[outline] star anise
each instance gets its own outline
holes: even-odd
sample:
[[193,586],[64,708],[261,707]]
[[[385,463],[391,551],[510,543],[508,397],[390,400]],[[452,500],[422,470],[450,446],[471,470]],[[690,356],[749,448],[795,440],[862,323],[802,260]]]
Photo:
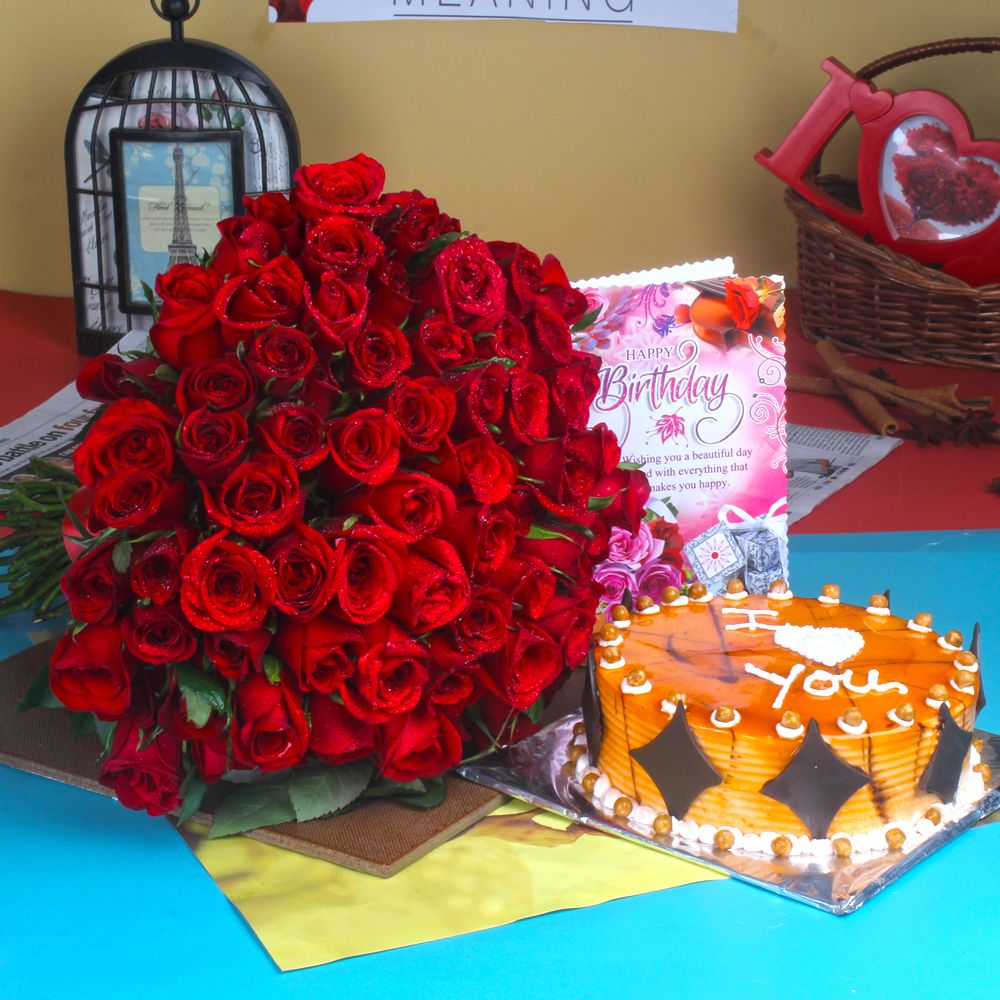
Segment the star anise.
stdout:
[[995,419],[992,411],[970,410],[965,415],[953,419],[951,423],[951,436],[956,445],[970,444],[977,447],[981,444],[994,440],[993,436],[1000,426]]
[[929,421],[925,422],[912,418],[903,417],[909,426],[907,430],[898,431],[898,437],[915,441],[919,448],[929,445],[938,446],[949,437],[947,426],[938,421]]

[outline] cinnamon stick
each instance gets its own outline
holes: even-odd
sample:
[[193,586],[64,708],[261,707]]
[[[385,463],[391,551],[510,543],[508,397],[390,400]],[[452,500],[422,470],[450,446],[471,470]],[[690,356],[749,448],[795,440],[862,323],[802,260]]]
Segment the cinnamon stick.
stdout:
[[[845,397],[850,401],[858,413],[877,434],[884,436],[894,434],[899,428],[899,424],[889,413],[874,391],[865,385],[858,385],[849,375],[854,372],[847,364],[835,346],[830,341],[820,340],[817,344],[817,350],[837,386]],[[872,383],[881,381],[867,376]]]
[[798,391],[814,395],[841,398],[843,394],[833,379],[792,373],[788,373],[786,380],[786,386],[789,391]]

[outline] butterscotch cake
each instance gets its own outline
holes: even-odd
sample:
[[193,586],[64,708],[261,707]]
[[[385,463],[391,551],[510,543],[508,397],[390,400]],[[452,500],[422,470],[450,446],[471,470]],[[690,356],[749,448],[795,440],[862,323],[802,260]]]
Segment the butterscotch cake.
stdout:
[[828,583],[815,599],[794,596],[781,580],[765,595],[749,595],[737,580],[716,598],[695,583],[684,593],[668,587],[659,603],[642,597],[634,608],[612,607],[593,641],[584,724],[577,727],[566,769],[601,809],[649,836],[693,838],[722,850],[743,849],[781,856],[806,853],[847,856],[868,850],[906,850],[949,817],[956,801],[981,797],[990,774],[973,743],[974,720],[983,703],[977,625],[969,641],[956,629],[935,632],[929,612],[902,618],[891,614],[887,595],[874,595],[865,608],[842,604],[838,586]]

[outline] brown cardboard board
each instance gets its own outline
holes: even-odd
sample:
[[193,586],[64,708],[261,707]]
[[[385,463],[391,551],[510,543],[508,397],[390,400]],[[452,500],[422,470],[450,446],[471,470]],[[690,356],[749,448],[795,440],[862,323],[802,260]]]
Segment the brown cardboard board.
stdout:
[[[412,809],[387,799],[371,800],[342,815],[301,823],[287,823],[247,833],[255,839],[377,876],[388,877],[479,820],[505,800],[505,796],[450,774],[446,779],[447,796],[441,806],[428,810]],[[34,646],[0,663],[0,763],[106,795],[112,794],[98,783],[100,744],[95,735],[75,740],[65,711],[40,708],[19,714],[14,708],[41,669],[48,663],[54,641]],[[214,809],[222,795],[217,788],[211,788],[195,820],[210,826]]]

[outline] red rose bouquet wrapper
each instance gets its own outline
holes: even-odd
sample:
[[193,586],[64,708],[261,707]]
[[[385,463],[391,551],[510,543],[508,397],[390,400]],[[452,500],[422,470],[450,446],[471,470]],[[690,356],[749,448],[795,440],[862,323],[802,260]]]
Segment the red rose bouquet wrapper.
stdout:
[[208,785],[242,770],[261,780],[236,787],[217,812],[213,834],[333,813],[365,795],[401,794],[417,805],[440,798],[442,773],[469,756],[530,732],[552,690],[584,659],[602,588],[592,577],[614,540],[637,533],[649,489],[641,472],[621,467],[618,443],[606,426],[587,427],[589,406],[597,390],[594,358],[573,349],[571,332],[592,320],[556,258],[471,235],[420,191],[386,193],[383,165],[361,153],[346,162],[301,167],[289,199],[273,193],[245,201],[245,215],[220,222],[221,241],[204,266],[178,265],[159,277],[150,350],[88,361],[77,381],[82,396],[104,404],[75,450],[72,470],[37,462],[34,477],[0,487],[9,537],[5,561],[10,592],[0,609],[68,610],[71,624],[23,707],[55,699],[73,712],[76,731],[97,730],[106,747],[100,779],[129,808],[191,816]]

